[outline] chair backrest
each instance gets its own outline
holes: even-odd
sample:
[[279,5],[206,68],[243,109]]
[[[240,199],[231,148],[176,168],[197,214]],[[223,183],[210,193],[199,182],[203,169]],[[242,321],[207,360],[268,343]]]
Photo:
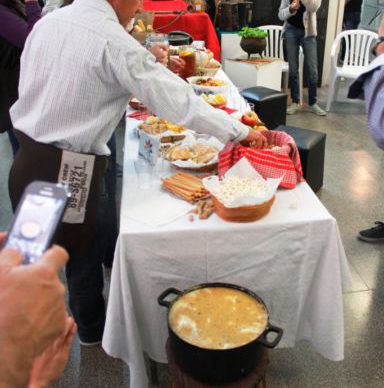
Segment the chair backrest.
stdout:
[[334,66],[337,66],[337,57],[342,40],[345,42],[345,52],[343,60],[343,66],[356,66],[363,67],[368,65],[370,61],[370,50],[374,41],[379,36],[375,32],[364,30],[346,30],[337,35],[333,43],[331,51],[331,59]]
[[279,25],[267,25],[263,26],[259,28],[268,32],[268,37],[266,38],[267,42],[267,45],[263,55],[268,58],[277,58],[284,59],[283,50],[282,33],[283,27]]

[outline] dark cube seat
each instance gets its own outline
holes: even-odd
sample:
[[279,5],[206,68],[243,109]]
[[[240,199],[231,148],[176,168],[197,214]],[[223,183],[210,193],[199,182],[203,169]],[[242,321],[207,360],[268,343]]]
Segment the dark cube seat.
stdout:
[[303,171],[303,175],[307,182],[314,192],[317,192],[323,185],[325,148],[326,134],[317,131],[289,126],[281,125],[275,130],[283,131],[289,134],[296,142],[299,152]]
[[286,123],[287,96],[285,93],[264,87],[251,87],[253,88],[248,88],[241,91],[241,95],[249,102],[254,104],[256,113],[269,129],[274,129],[278,126],[287,124]]

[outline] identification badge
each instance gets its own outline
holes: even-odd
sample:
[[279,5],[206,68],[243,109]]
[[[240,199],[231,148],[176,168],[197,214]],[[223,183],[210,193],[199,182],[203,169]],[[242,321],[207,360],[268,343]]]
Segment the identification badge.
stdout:
[[151,165],[155,165],[157,162],[159,155],[160,143],[159,139],[144,132],[143,131],[140,135],[139,150],[139,156],[140,156],[147,160]]
[[62,154],[61,164],[58,178],[58,182],[68,185],[71,196],[68,201],[63,218],[63,222],[72,224],[83,223],[85,218],[86,207],[92,178],[95,158],[94,155],[81,154],[67,151],[63,151]]

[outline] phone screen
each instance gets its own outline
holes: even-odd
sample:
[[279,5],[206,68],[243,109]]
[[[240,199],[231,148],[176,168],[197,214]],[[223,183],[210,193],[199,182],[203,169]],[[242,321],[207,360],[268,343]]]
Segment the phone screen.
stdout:
[[57,225],[60,220],[66,201],[65,197],[60,198],[49,196],[45,196],[38,193],[30,193],[26,192],[18,209],[10,232],[5,245],[8,247],[13,248],[21,252],[24,257],[23,264],[30,264],[36,262],[50,245],[52,237],[56,230]]

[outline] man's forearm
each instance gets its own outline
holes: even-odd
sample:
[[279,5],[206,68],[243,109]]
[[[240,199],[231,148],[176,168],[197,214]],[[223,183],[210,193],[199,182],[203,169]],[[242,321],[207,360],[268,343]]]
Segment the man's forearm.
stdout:
[[301,0],[302,4],[306,7],[306,11],[309,12],[317,12],[321,5],[321,0]]

